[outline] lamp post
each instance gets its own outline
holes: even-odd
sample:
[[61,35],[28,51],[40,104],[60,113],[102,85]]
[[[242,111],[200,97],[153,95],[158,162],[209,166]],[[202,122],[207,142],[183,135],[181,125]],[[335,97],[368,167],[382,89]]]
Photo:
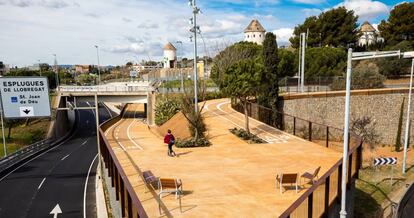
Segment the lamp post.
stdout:
[[96,50],[97,54],[97,58],[98,64],[97,62],[98,74],[98,89],[101,81],[100,65],[99,54],[99,49],[98,45],[95,45]]
[[414,63],[414,59],[413,57],[412,62],[411,70],[410,81],[409,95],[408,102],[407,114],[406,123],[405,133],[404,146],[404,151],[403,162],[402,173],[405,174],[406,172],[406,165],[407,153],[409,137],[410,119],[411,108],[411,104],[413,80]]
[[197,61],[197,33],[199,30],[199,26],[197,26],[197,15],[200,11],[200,10],[196,5],[196,0],[189,0],[189,6],[192,7],[193,13],[193,18],[190,19],[191,24],[193,24],[193,28],[189,31],[193,32],[194,44],[194,94],[195,112],[198,113],[198,83]]
[[58,72],[57,59],[57,55],[55,54],[53,54],[54,58],[54,68],[56,76],[55,79],[56,77],[56,88],[58,92],[59,90],[59,76]]
[[182,69],[183,65],[182,61],[183,63],[183,58],[184,52],[183,47],[183,43],[182,41],[178,41],[175,43],[180,44],[181,51],[180,64],[180,72],[181,88],[181,92],[184,92],[184,87],[183,74]]

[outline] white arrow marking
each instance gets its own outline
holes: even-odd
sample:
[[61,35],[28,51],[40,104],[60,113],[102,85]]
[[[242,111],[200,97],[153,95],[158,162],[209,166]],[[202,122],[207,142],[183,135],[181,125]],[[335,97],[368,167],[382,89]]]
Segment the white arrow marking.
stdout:
[[59,204],[57,204],[50,213],[51,214],[55,215],[54,216],[54,218],[57,218],[58,214],[61,214],[62,212],[61,208],[60,208]]

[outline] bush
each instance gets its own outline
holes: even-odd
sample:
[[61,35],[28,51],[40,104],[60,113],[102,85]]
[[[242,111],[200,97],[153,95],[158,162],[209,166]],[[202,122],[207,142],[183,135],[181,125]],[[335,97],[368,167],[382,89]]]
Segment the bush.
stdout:
[[208,147],[212,144],[205,138],[200,138],[196,141],[194,138],[190,138],[192,139],[184,140],[178,139],[176,145],[176,147],[181,148],[201,147]]
[[[379,68],[375,63],[367,61],[362,61],[353,69],[351,77],[351,90],[360,89],[366,89],[383,88],[384,86],[385,77],[379,73]],[[346,81],[345,77],[343,78],[336,78],[331,85],[331,90],[345,90],[346,86]]]
[[229,129],[230,132],[240,138],[246,141],[247,141],[252,144],[262,144],[267,142],[257,136],[251,133],[249,133],[243,129],[231,128],[233,129]]
[[180,107],[181,107],[180,103],[175,99],[173,99],[161,98],[161,99],[157,101],[156,105],[155,114],[155,124],[159,126],[163,124],[173,117],[174,115],[180,111]]

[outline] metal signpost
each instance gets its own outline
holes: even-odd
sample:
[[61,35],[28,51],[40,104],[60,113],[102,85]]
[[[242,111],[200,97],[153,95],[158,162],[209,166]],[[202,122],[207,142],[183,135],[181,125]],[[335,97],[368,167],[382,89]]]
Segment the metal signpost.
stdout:
[[2,77],[0,80],[0,86],[2,110],[1,115],[3,142],[5,156],[7,156],[7,152],[4,134],[4,125],[3,118],[8,119],[21,119],[45,117],[50,117],[51,115],[50,101],[49,96],[48,81],[46,77]]
[[391,158],[375,158],[374,161],[374,166],[391,165],[391,177],[390,182],[392,187],[393,178],[393,175],[394,167],[397,163],[397,158],[393,158],[395,157]]

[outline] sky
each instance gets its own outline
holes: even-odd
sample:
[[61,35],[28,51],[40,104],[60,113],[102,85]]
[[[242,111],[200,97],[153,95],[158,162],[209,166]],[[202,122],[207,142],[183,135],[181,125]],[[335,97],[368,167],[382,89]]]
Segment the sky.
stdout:
[[[0,0],[0,61],[13,66],[29,66],[39,62],[52,64],[56,53],[58,64],[97,64],[97,52],[95,45],[99,46],[100,65],[122,65],[129,61],[138,62],[142,60],[149,60],[160,61],[163,55],[163,47],[167,42],[171,42],[177,47],[178,56],[193,57],[193,45],[189,38],[191,26],[189,22],[192,12],[187,0]],[[199,42],[199,56],[207,55],[214,56],[218,51],[235,42],[243,40],[243,31],[252,19],[258,19],[267,31],[276,33],[278,45],[287,45],[295,26],[302,23],[308,16],[317,15],[323,11],[342,6],[354,11],[359,17],[359,23],[369,21],[375,26],[383,19],[387,19],[390,10],[402,1],[348,0],[343,1],[335,0],[197,0],[197,4],[201,9],[198,19],[202,38]],[[182,45],[175,42],[182,41]]]

